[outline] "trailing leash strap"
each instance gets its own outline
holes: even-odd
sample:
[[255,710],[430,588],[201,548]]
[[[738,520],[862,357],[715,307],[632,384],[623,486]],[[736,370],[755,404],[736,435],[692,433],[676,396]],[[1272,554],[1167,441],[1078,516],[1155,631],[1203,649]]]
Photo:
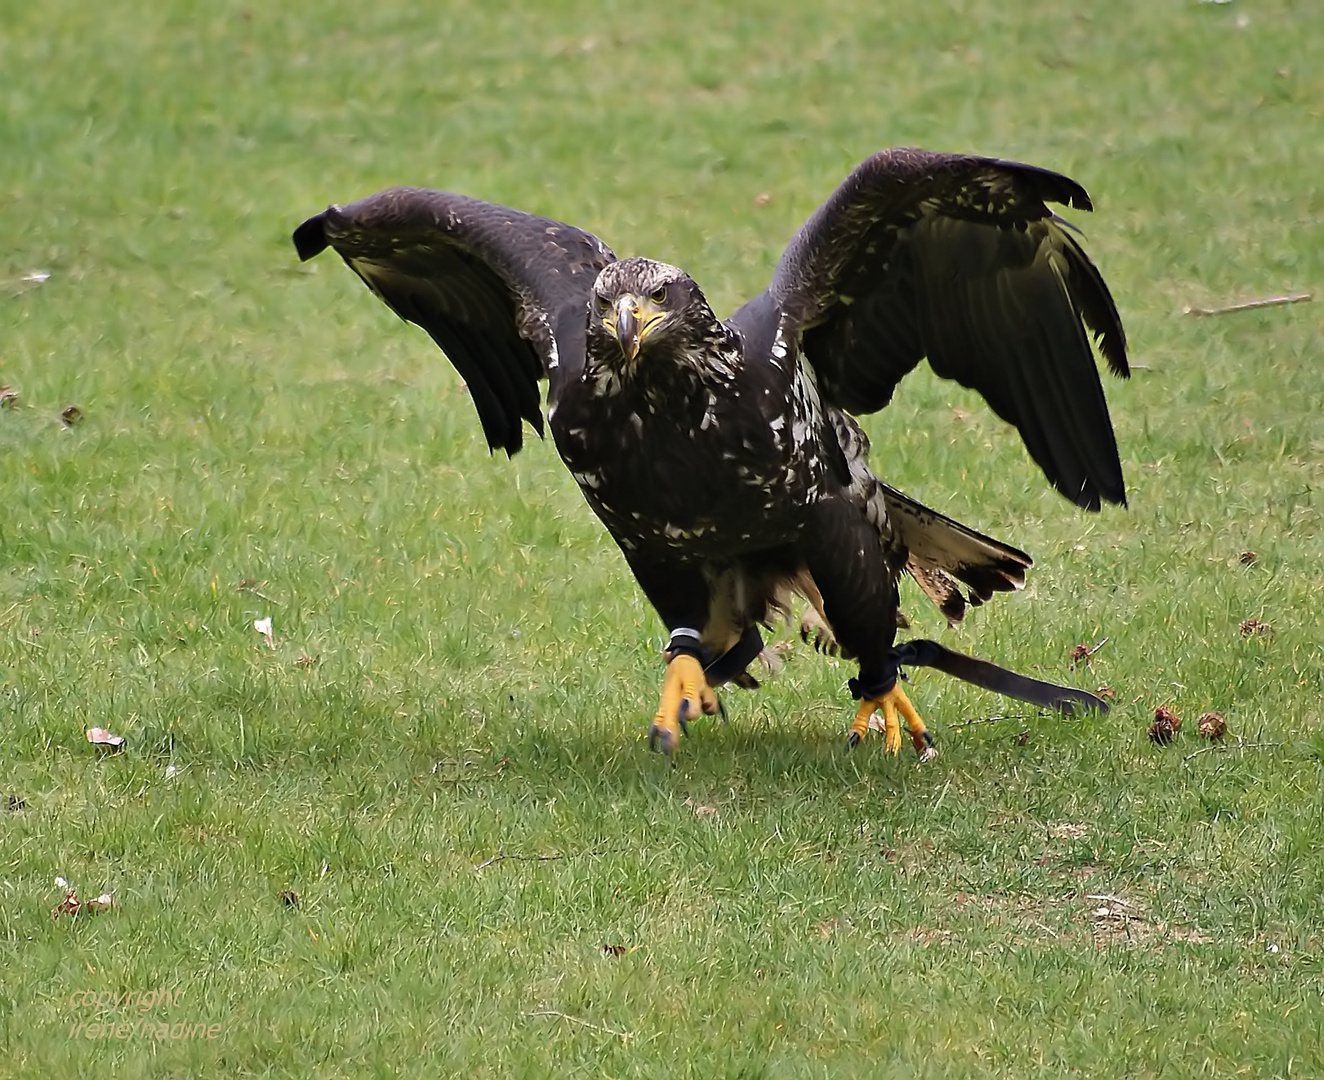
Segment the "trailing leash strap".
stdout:
[[1074,714],[1077,706],[1103,713],[1109,712],[1109,705],[1104,700],[1088,692],[1028,677],[984,660],[955,652],[932,640],[918,639],[897,644],[894,651],[898,663],[904,666],[921,666],[934,668],[954,677],[997,693],[1043,707],[1055,709],[1066,715]]

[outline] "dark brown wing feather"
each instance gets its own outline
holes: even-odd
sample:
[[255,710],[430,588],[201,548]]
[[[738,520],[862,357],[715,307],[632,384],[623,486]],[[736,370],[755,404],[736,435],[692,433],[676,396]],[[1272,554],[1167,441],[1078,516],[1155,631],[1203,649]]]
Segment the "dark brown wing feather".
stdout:
[[598,271],[616,257],[597,237],[570,225],[455,194],[412,188],[392,188],[342,207],[336,205],[300,224],[293,237],[300,258],[307,261],[330,245],[397,315],[424,328],[450,359],[467,384],[490,447],[513,454],[522,447],[522,419],[543,433],[538,379],[550,377],[554,396],[558,378],[577,373],[583,361],[587,298]]
[[1087,330],[1115,375],[1128,375],[1124,331],[1106,284],[1077,242],[1045,204],[1050,201],[1091,210],[1087,194],[1076,182],[1053,172],[1017,163],[896,149],[876,154],[857,168],[791,240],[766,294],[747,305],[748,312],[775,310],[787,329],[799,331],[803,353],[816,370],[824,397],[850,412],[866,413],[886,406],[899,380],[927,356],[935,372],[981,393],[998,415],[1018,428],[1028,449],[1054,486],[1082,507],[1098,509],[1101,499],[1124,504],[1125,490],[1115,441]]

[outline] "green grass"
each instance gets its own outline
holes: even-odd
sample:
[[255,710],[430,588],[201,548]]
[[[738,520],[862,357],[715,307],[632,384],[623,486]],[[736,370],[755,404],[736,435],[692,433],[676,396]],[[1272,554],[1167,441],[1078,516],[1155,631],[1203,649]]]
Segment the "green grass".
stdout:
[[[0,1],[0,281],[49,270],[41,288],[0,287],[0,380],[21,394],[0,428],[0,1075],[816,1077],[1317,1076],[1324,1074],[1324,655],[1324,364],[1319,303],[1194,320],[1181,308],[1319,288],[1324,280],[1324,19],[1312,3],[1046,5],[1018,3],[775,5],[475,4],[442,13],[418,4],[196,5]],[[920,372],[870,425],[877,468],[906,490],[1035,554],[1031,584],[950,632],[911,595],[916,632],[1049,678],[1117,691],[1108,720],[1035,716],[965,725],[1015,707],[933,673],[916,674],[914,696],[942,742],[933,766],[841,750],[850,670],[797,650],[759,694],[729,693],[730,725],[699,725],[672,771],[642,743],[660,677],[659,626],[547,443],[492,461],[459,381],[421,333],[402,326],[331,258],[299,267],[287,235],[305,214],[400,181],[447,187],[579,223],[615,246],[687,266],[723,312],[762,286],[788,235],[855,163],[881,145],[989,152],[1062,169],[1087,184],[1099,212],[1077,219],[1118,298],[1140,371],[1109,386],[1132,507],[1089,518],[1049,492],[1017,441],[975,398]],[[152,1023],[219,1024],[215,1040],[87,1040],[77,1023],[137,1020],[139,1010],[85,1008],[81,994],[164,988],[183,997],[143,1013]],[[52,919],[57,875],[118,905],[106,916]],[[1211,707],[1229,716],[1232,746],[1195,756],[1194,718]],[[1187,720],[1178,745],[1159,751],[1144,736],[1155,705],[1167,703]],[[95,723],[128,737],[126,753],[97,761],[83,735]],[[1068,669],[1070,647],[1108,636],[1088,669]],[[273,617],[274,650],[252,627]]]

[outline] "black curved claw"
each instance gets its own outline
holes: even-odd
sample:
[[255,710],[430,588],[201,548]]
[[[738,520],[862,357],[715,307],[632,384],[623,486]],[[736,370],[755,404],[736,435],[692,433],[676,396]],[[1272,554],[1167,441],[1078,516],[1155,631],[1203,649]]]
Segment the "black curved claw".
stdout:
[[848,752],[856,748],[861,742],[861,734],[853,730],[848,733],[847,746],[846,748]]
[[649,736],[649,748],[651,752],[659,752],[670,758],[674,756],[673,734],[655,724],[650,727]]

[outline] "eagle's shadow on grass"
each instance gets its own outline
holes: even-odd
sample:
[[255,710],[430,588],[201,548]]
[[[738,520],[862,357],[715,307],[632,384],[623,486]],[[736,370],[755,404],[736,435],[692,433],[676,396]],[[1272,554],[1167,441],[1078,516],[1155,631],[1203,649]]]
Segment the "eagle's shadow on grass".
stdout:
[[635,731],[602,727],[568,733],[530,727],[511,733],[510,741],[494,740],[490,753],[503,764],[502,781],[559,789],[585,785],[615,793],[664,788],[677,790],[738,785],[791,794],[844,790],[862,786],[901,794],[914,787],[940,787],[955,768],[977,780],[983,773],[1001,775],[1007,767],[1006,752],[1017,753],[1012,730],[992,747],[973,753],[939,742],[939,757],[921,765],[907,738],[899,756],[886,755],[881,734],[852,749],[847,748],[845,724],[839,733],[812,728],[779,727],[765,720],[744,723],[707,718],[693,725],[673,759],[649,750],[645,723]]

